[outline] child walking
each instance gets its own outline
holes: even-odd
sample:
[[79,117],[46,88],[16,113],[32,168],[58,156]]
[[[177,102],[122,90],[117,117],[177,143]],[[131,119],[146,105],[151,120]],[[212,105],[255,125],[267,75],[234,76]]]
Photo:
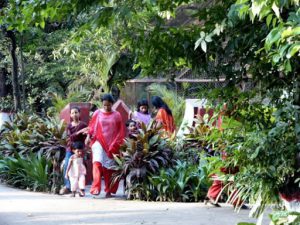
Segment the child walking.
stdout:
[[85,196],[85,182],[86,168],[83,162],[84,150],[84,144],[81,142],[74,142],[72,145],[72,149],[74,153],[70,158],[67,169],[66,174],[66,178],[69,178],[71,186],[72,197],[75,197],[76,193],[76,192],[79,188],[79,194],[80,198]]
[[134,112],[131,119],[137,121],[140,126],[142,122],[143,123],[147,126],[150,122],[151,120],[151,116],[149,112],[149,108],[148,101],[145,99],[141,99],[143,100],[138,101],[137,106],[137,111]]

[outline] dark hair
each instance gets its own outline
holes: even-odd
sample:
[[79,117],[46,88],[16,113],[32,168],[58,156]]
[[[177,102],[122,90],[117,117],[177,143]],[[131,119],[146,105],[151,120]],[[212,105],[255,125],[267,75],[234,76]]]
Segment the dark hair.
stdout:
[[158,109],[162,108],[166,110],[166,112],[170,115],[172,115],[172,112],[166,103],[158,96],[153,96],[151,100],[151,102],[154,107]]
[[106,101],[108,101],[113,104],[115,101],[112,95],[110,94],[104,94],[101,98],[101,102]]
[[[149,108],[148,101],[146,99],[142,99],[138,101],[137,104],[137,111],[140,112],[140,107],[143,106],[147,106],[147,108]],[[147,112],[148,114],[148,109]]]
[[71,110],[76,109],[80,114],[80,108],[76,106],[72,107],[71,107],[70,111],[73,111]]
[[133,120],[129,119],[128,121],[127,119],[126,126],[127,127],[129,127],[130,123],[135,123],[133,124],[137,125],[137,122]]
[[77,149],[82,150],[84,150],[84,143],[80,141],[75,141],[77,142],[73,142],[71,145],[71,149],[73,150]]

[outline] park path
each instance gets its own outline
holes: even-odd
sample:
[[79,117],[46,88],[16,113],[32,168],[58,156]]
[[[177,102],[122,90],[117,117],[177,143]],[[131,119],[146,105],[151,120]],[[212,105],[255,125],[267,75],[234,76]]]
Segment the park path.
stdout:
[[253,222],[256,220],[248,218],[249,210],[241,211],[238,214],[233,211],[232,207],[228,205],[224,205],[220,208],[214,208],[210,206],[206,206],[202,203],[176,203],[156,202],[128,201],[124,199],[122,189],[115,198],[105,199],[103,194],[96,198],[89,195],[83,198],[78,197],[72,198],[69,196],[63,196],[40,193],[29,192],[8,187],[0,183],[0,225],[76,225],[80,224],[93,225],[190,225],[234,225],[238,222]]

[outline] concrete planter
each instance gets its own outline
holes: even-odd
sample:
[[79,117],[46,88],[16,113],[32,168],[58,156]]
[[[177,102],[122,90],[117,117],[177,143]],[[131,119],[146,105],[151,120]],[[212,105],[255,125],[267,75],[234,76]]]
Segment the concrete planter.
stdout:
[[13,121],[12,120],[12,118],[13,114],[11,113],[4,112],[0,112],[0,129],[1,129],[4,123],[8,121],[9,122]]
[[300,191],[298,190],[292,189],[290,190],[284,192],[286,193],[279,193],[280,198],[282,201],[287,211],[294,212],[300,212]]
[[295,200],[289,201],[288,201],[284,199],[282,199],[282,200],[287,211],[295,212],[299,212],[300,214],[300,201]]

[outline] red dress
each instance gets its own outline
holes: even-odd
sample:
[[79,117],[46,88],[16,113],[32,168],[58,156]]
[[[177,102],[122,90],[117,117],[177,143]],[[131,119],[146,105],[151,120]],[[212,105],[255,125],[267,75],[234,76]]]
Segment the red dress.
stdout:
[[155,118],[156,121],[162,123],[163,128],[170,137],[175,130],[175,125],[174,121],[173,116],[168,114],[166,110],[162,108],[160,108],[157,113],[156,117]]

